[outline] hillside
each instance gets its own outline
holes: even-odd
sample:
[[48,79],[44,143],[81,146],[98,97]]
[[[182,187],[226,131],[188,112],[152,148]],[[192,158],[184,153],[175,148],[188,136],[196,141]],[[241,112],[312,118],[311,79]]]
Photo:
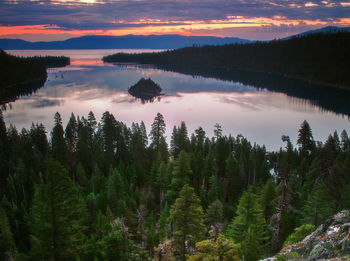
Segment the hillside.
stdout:
[[98,35],[94,36],[87,36],[72,38],[62,41],[40,42],[32,42],[16,39],[0,39],[0,48],[7,50],[16,49],[93,49],[174,49],[196,45],[219,45],[237,43],[245,43],[250,42],[249,40],[232,37],[222,37],[200,36],[165,35],[151,35],[147,36],[139,35],[111,36]]
[[0,104],[8,102],[23,94],[28,94],[43,86],[46,80],[47,76],[46,68],[53,67],[61,67],[70,64],[70,58],[61,56],[60,57],[50,56],[40,56],[23,58],[10,55],[0,49]]
[[32,59],[16,57],[8,54],[0,49],[0,92],[3,92],[5,88],[11,85],[15,85],[20,83],[29,82],[36,80],[45,78],[46,80],[47,75],[45,65],[36,61]]
[[278,254],[272,257],[264,259],[264,261],[287,260],[295,259],[312,260],[350,260],[350,210],[344,210],[331,217],[323,224],[319,226],[316,230],[301,241],[291,245],[288,245],[281,250]]
[[153,64],[161,66],[179,66],[209,68],[221,68],[227,70],[239,70],[256,71],[281,74],[288,77],[303,79],[310,82],[350,88],[350,48],[350,32],[342,32],[331,34],[312,34],[294,38],[287,40],[276,40],[268,42],[258,42],[246,44],[234,44],[218,46],[189,47],[176,50],[157,53],[130,54],[120,53],[104,57],[102,61],[109,62],[133,62]]

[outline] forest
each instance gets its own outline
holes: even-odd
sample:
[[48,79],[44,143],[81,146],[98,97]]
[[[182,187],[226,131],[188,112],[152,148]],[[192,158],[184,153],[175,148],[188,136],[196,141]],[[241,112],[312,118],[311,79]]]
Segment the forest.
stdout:
[[64,127],[59,112],[54,115],[54,128],[48,132],[42,124],[35,123],[28,129],[17,130],[12,124],[7,127],[0,112],[0,260],[229,260],[257,260],[275,253],[283,246],[296,242],[312,231],[331,215],[350,206],[350,140],[346,131],[331,133],[325,142],[315,141],[309,123],[305,121],[301,123],[296,144],[292,144],[288,137],[283,137],[285,147],[277,151],[267,152],[265,146],[253,144],[241,135],[235,137],[223,135],[220,124],[213,126],[213,135],[207,133],[199,126],[192,134],[188,133],[185,122],[173,127],[169,145],[165,136],[166,125],[162,113],[157,113],[148,133],[143,122],[128,126],[106,111],[98,123],[92,111],[85,117],[72,114]]
[[41,79],[46,80],[47,76],[45,65],[42,64],[28,58],[23,58],[14,56],[8,54],[2,50],[0,50],[0,93],[3,97],[2,92],[4,92],[11,87],[21,83],[27,83]]
[[62,67],[70,64],[70,58],[62,56],[45,56],[23,57],[19,57],[7,54],[6,52],[0,49],[0,105],[16,99],[19,95],[26,95],[30,94],[43,86],[47,78],[46,68],[55,67]]
[[175,66],[194,67],[229,70],[241,70],[272,73],[278,74],[293,78],[302,79],[309,82],[341,87],[350,88],[350,48],[350,33],[345,32],[330,34],[313,34],[295,37],[287,40],[258,41],[258,42],[243,44],[232,44],[220,46],[212,46],[190,47],[156,53],[149,53],[133,54],[119,53],[102,58],[104,62],[134,62],[158,65],[166,68]]

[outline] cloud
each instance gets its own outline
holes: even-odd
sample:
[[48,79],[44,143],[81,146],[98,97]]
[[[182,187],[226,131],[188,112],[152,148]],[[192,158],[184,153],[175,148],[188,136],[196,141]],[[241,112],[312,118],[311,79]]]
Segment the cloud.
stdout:
[[[189,32],[193,33],[205,31],[215,35],[213,31],[222,29],[230,31],[226,28],[254,26],[269,30],[269,26],[289,29],[289,26],[299,26],[304,21],[310,25],[312,21],[328,24],[333,23],[340,23],[340,25],[348,25],[343,22],[349,20],[350,4],[343,0],[308,1],[302,0],[193,0],[118,0],[52,0],[48,1],[34,0],[1,0],[0,5],[0,26],[52,25],[56,26],[70,35],[73,30],[88,31],[94,31],[99,34],[107,33],[115,34],[119,31],[126,34],[128,28],[132,28],[131,32],[143,31],[148,27],[145,33],[154,33],[157,29],[160,33],[179,32],[184,33]],[[277,23],[271,22],[273,20],[281,20]],[[166,28],[175,28],[170,31]],[[262,19],[266,18],[266,24]],[[0,31],[1,36],[5,34]]]

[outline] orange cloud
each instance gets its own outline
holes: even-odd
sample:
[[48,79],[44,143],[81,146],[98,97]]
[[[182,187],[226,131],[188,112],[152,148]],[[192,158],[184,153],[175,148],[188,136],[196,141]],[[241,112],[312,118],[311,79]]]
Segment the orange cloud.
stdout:
[[[330,24],[329,22],[320,20],[292,20],[282,16],[275,16],[271,18],[265,17],[228,16],[226,19],[218,20],[205,20],[193,21],[189,20],[185,21],[163,21],[159,19],[141,19],[130,22],[127,23],[128,27],[118,27],[114,29],[100,30],[78,30],[61,28],[55,25],[42,25],[20,26],[0,26],[0,36],[4,37],[7,35],[17,35],[40,34],[45,35],[62,34],[76,36],[80,36],[89,34],[102,35],[113,35],[117,36],[129,34],[141,35],[158,34],[171,34],[194,35],[212,35],[218,36],[217,32],[222,29],[239,28],[259,28],[269,26],[280,26],[284,25],[291,26],[297,26],[301,24],[312,26],[326,26]],[[350,18],[342,18],[332,22],[331,25],[350,26]],[[116,21],[115,24],[127,24],[123,21]],[[208,33],[198,33],[199,31]]]

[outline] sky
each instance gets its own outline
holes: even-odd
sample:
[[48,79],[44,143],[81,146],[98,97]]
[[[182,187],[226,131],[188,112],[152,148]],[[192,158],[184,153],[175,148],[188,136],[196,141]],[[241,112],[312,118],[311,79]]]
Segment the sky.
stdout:
[[325,0],[321,1],[311,0],[44,0],[0,0],[0,38],[24,39],[30,41],[44,41],[61,40],[86,35],[120,35],[135,34],[139,35],[162,34],[205,35],[228,37],[238,37],[251,40],[268,40],[281,38],[298,33],[327,26],[350,26],[350,1],[342,0]]

